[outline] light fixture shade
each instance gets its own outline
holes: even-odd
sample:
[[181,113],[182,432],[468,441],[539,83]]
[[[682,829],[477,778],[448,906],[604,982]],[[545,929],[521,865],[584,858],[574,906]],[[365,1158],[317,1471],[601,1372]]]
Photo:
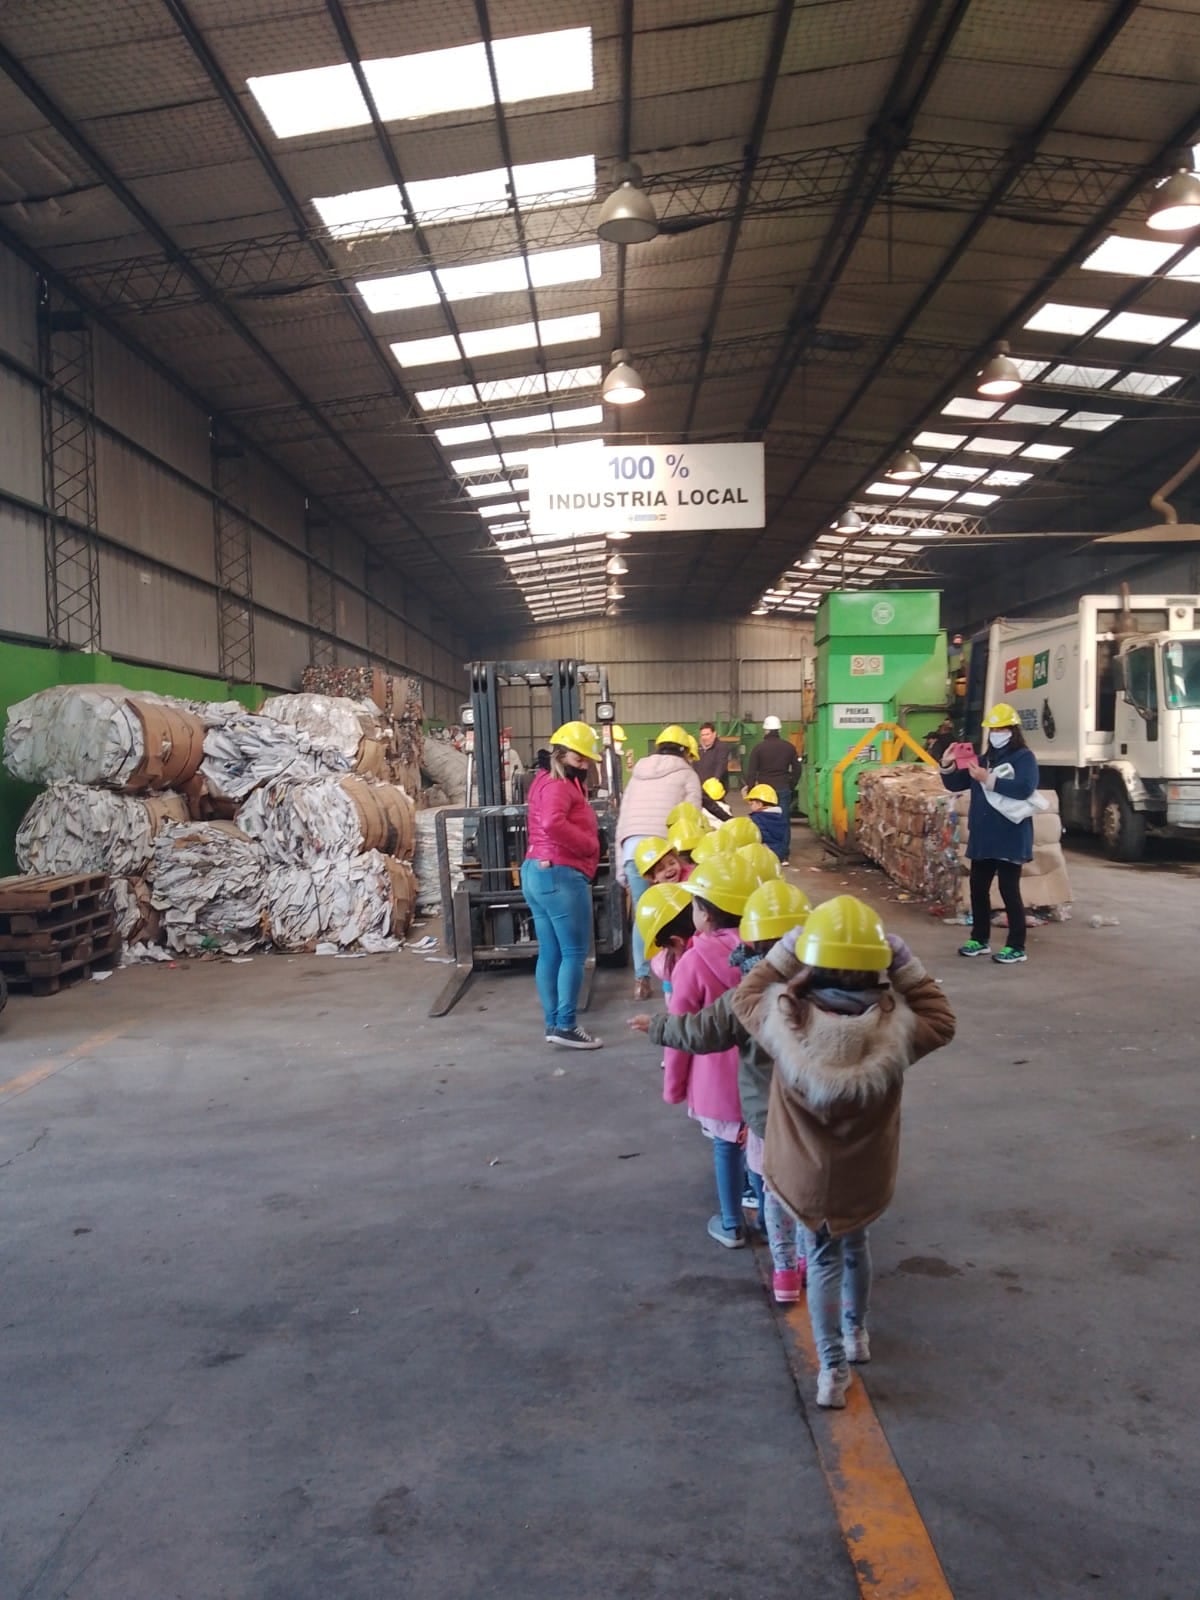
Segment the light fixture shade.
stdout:
[[607,561],[605,570],[608,575],[615,577],[619,577],[627,574],[629,570],[628,564],[622,556],[615,554]]
[[764,602],[760,601],[751,611],[751,615],[756,616],[763,616],[768,614],[768,607]]
[[977,395],[1003,397],[1016,393],[1022,386],[1022,379],[1015,365],[1010,358],[1008,344],[1001,341],[977,375],[975,388]]
[[641,376],[632,365],[629,350],[616,350],[612,357],[613,364],[602,383],[602,400],[611,405],[635,404],[645,398],[645,387]]
[[631,163],[620,169],[618,186],[603,204],[597,223],[597,234],[603,241],[621,245],[633,245],[648,242],[657,236],[659,229],[657,216],[652,202],[641,187],[642,175],[640,168]]
[[608,541],[624,541],[632,538],[632,533],[627,530],[615,530],[608,532],[605,536]]
[[888,480],[904,482],[915,481],[925,475],[919,457],[911,450],[906,449],[896,456],[886,470],[884,475]]
[[608,601],[618,601],[625,598],[625,593],[619,580],[615,580],[608,585],[606,597]]
[[1200,225],[1200,177],[1186,168],[1174,173],[1151,193],[1146,223],[1150,229],[1161,232],[1181,232]]
[[847,508],[838,517],[833,524],[834,531],[844,534],[853,534],[861,532],[865,525],[860,515],[851,508]]

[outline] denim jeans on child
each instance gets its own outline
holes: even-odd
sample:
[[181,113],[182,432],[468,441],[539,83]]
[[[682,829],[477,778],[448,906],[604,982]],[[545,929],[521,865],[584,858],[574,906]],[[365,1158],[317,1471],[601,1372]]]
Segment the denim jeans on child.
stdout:
[[822,1369],[837,1369],[846,1365],[843,1330],[865,1328],[871,1287],[871,1264],[868,1235],[866,1228],[834,1238],[824,1226],[817,1232],[803,1227],[802,1234],[807,1263],[807,1297],[814,1338]]
[[577,1003],[592,938],[592,901],[590,884],[584,874],[575,868],[559,865],[545,865],[527,858],[521,866],[521,888],[533,916],[538,943],[538,954],[535,977],[547,1031],[575,1027]]
[[742,1231],[744,1227],[742,1208],[745,1174],[742,1148],[740,1144],[714,1136],[712,1140],[715,1176],[722,1222],[726,1229]]
[[650,885],[637,869],[632,858],[628,858],[624,863],[626,881],[630,892],[634,916],[632,936],[632,953],[635,979],[648,979],[651,975],[649,961],[645,954],[644,941],[636,920],[636,909],[638,903]]

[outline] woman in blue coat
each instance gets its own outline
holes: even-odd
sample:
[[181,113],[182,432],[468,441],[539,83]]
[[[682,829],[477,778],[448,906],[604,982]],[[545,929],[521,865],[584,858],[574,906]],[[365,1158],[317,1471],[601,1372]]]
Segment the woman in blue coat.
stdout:
[[[990,954],[999,965],[1026,962],[1026,922],[1021,891],[1021,866],[1033,858],[1033,801],[1039,782],[1037,761],[1026,745],[1016,710],[1003,702],[993,707],[984,720],[986,748],[980,760],[963,768],[942,766],[941,775],[944,786],[951,791],[970,790],[967,855],[970,862],[971,936],[958,953],[969,958]],[[1008,940],[996,954],[990,951],[991,886],[997,879],[1008,922]]]

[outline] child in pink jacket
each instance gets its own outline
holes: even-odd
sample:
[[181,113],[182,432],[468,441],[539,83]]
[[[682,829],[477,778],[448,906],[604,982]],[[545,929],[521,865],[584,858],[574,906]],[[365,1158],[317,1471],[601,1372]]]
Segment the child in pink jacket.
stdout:
[[[689,1113],[712,1143],[719,1212],[709,1219],[708,1235],[728,1249],[745,1245],[742,1212],[744,1177],[741,1106],[738,1089],[739,1050],[735,1049],[698,1056],[668,1046],[664,1051],[664,1099],[668,1104],[688,1103]],[[672,972],[668,1009],[672,1015],[696,1014],[740,982],[741,973],[729,960],[740,941],[738,925],[747,892],[729,858],[716,858],[696,869],[686,886],[693,896],[694,939]]]

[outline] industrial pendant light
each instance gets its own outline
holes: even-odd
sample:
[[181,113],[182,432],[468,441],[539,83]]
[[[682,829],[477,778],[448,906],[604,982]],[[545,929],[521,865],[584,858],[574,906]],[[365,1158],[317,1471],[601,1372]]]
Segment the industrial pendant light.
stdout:
[[602,383],[602,399],[607,404],[620,406],[637,403],[644,399],[646,391],[642,378],[633,366],[629,350],[620,349],[613,352],[612,357],[613,364]]
[[760,600],[756,606],[751,611],[751,616],[764,616],[768,614],[768,608],[764,601]]
[[865,525],[860,515],[851,508],[846,508],[837,518],[832,525],[835,532],[843,534],[855,534],[863,531]]
[[608,601],[612,602],[621,600],[625,598],[625,593],[619,580],[614,580],[608,585],[606,597]]
[[1151,193],[1146,223],[1150,229],[1161,232],[1176,232],[1188,230],[1200,224],[1200,177],[1190,168],[1191,154],[1179,158],[1180,164],[1166,180],[1156,185]]
[[924,469],[919,458],[911,449],[906,449],[896,456],[886,470],[884,475],[889,481],[908,482],[915,481],[924,476]]
[[633,536],[629,530],[613,530],[608,532],[605,536],[608,541],[624,541],[629,539]]
[[628,564],[623,557],[615,553],[607,562],[605,568],[606,574],[612,577],[620,577],[626,575],[629,570]]
[[992,354],[977,375],[975,388],[977,394],[984,396],[1005,397],[1016,393],[1022,386],[1022,379],[1009,354],[1009,347],[1006,341],[998,341]]
[[653,204],[642,188],[643,173],[634,162],[619,166],[616,174],[618,186],[603,204],[597,224],[597,235],[606,242],[623,245],[633,245],[648,242],[657,236],[659,229],[658,220]]

